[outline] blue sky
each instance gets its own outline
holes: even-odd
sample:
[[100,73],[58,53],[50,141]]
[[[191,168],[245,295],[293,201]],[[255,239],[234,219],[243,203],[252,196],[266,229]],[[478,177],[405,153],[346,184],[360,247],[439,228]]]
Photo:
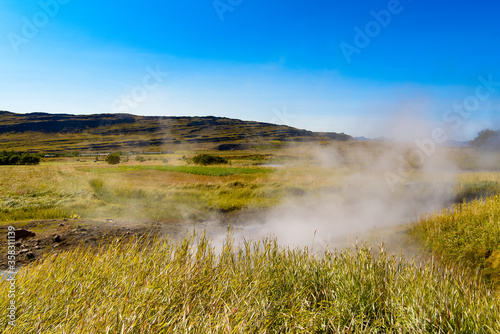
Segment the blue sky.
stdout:
[[[218,0],[148,1],[40,0],[1,0],[0,10],[0,109],[21,112],[42,111],[56,113],[108,113],[120,111],[143,115],[212,115],[285,124],[317,131],[332,131],[371,137],[386,136],[412,140],[425,137],[437,126],[449,130],[450,138],[469,139],[485,127],[498,128],[500,124],[500,81],[499,4],[494,2],[406,0],[340,1],[312,0],[306,1]],[[454,106],[466,103],[467,117]],[[476,96],[478,87],[485,81],[491,84],[479,89],[481,100]]]

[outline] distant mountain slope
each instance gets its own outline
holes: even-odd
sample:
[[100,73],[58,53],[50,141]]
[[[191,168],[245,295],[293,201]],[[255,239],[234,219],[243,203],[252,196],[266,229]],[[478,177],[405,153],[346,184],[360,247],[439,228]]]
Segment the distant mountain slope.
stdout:
[[0,110],[0,149],[28,149],[32,151],[51,151],[86,150],[91,151],[114,150],[153,149],[174,145],[196,144],[200,145],[230,143],[259,144],[273,142],[321,141],[337,140],[344,141],[355,139],[348,135],[330,132],[322,133],[298,129],[288,126],[211,116],[205,117],[171,117],[139,116],[127,114],[111,114],[77,115],[40,113],[18,114]]
[[49,133],[60,132],[76,132],[91,128],[95,128],[106,125],[134,123],[137,120],[131,115],[120,114],[110,115],[103,114],[101,115],[80,115],[58,114],[39,113],[19,114],[4,111],[0,111],[0,133],[13,132],[25,132],[27,131]]

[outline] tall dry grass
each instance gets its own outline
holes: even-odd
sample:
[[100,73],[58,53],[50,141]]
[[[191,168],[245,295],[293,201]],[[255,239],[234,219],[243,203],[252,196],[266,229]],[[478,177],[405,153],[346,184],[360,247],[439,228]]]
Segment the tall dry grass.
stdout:
[[[0,317],[0,328],[10,333],[288,333],[498,333],[500,326],[499,301],[488,292],[479,279],[429,263],[423,266],[395,257],[389,257],[382,248],[375,256],[368,246],[332,253],[314,254],[305,249],[292,249],[278,246],[276,240],[266,239],[236,247],[230,238],[217,251],[204,236],[199,239],[189,236],[179,241],[155,240],[152,244],[140,239],[127,242],[115,241],[94,252],[88,249],[80,248],[51,257],[22,269],[16,277],[17,294],[16,298],[17,316],[15,327],[9,327],[6,317]],[[0,297],[0,309],[6,310],[9,301],[5,292]],[[6,291],[8,282],[0,282],[0,291]]]

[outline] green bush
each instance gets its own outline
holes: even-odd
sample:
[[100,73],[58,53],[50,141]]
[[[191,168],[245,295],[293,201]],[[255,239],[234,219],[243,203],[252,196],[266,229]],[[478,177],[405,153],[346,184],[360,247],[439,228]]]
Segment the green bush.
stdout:
[[193,163],[200,165],[206,165],[223,164],[227,164],[228,160],[225,158],[219,156],[215,156],[206,154],[200,154],[192,158]]
[[106,158],[105,161],[109,163],[110,164],[114,165],[120,163],[121,159],[119,154],[117,153],[111,153],[113,154],[109,154]]
[[9,157],[9,164],[12,165],[16,165],[20,162],[21,158],[19,155],[15,154]]
[[481,149],[494,150],[498,150],[500,142],[500,131],[495,131],[487,129],[482,131],[481,131],[475,139],[470,142],[470,146]]
[[4,151],[0,153],[0,165],[35,165],[40,163],[40,158],[37,154],[22,153],[11,151]]

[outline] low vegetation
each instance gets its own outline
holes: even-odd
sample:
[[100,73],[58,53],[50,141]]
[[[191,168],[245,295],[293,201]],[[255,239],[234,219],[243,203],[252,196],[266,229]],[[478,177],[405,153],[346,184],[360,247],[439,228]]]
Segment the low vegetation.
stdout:
[[101,168],[83,169],[86,171],[90,171],[94,173],[103,174],[124,172],[143,171],[156,171],[185,173],[194,175],[217,176],[226,176],[244,174],[255,174],[268,173],[272,171],[272,169],[266,168],[241,168],[209,167],[187,166],[157,166],[150,165],[146,166],[124,166],[113,168]]
[[444,263],[467,267],[472,272],[478,270],[487,280],[497,286],[500,282],[500,195],[496,195],[489,198],[476,200],[469,203],[457,204],[450,208],[430,214],[414,225],[413,231]]
[[110,153],[105,159],[105,161],[112,165],[120,164],[121,160],[120,154],[116,153]]
[[479,149],[494,150],[498,151],[500,147],[500,131],[496,131],[487,129],[480,132],[476,138],[470,142],[470,145]]
[[228,160],[227,159],[223,157],[206,154],[199,154],[201,155],[197,155],[192,158],[193,163],[194,163],[198,165],[208,165],[223,164],[227,164]]
[[40,157],[39,155],[27,153],[10,151],[4,151],[0,153],[0,165],[36,165],[40,163]]
[[[273,239],[245,243],[240,249],[229,239],[216,250],[206,238],[187,237],[175,243],[165,239],[146,244],[144,240],[125,242],[116,241],[94,252],[82,248],[50,257],[39,263],[23,268],[16,277],[16,285],[19,292],[16,302],[17,318],[13,333],[222,333],[362,333],[498,333],[500,326],[499,301],[486,291],[480,281],[430,263],[422,267],[396,257],[389,257],[382,248],[375,257],[367,245],[334,253],[312,254],[306,249],[280,248]],[[9,302],[6,294],[0,294],[0,309],[6,309]],[[7,328],[7,317],[0,317],[0,327]],[[6,290],[8,282],[0,282],[0,290]]]
[[33,219],[57,219],[68,218],[75,215],[84,218],[119,218],[162,221],[186,219],[207,219],[214,212],[239,210],[243,208],[268,208],[278,204],[283,197],[289,193],[289,185],[266,181],[273,169],[265,168],[245,168],[190,166],[125,165],[105,167],[90,165],[82,168],[76,163],[58,165],[26,166],[21,169],[16,166],[6,166],[0,169],[0,221],[13,221]]
[[481,199],[486,198],[493,195],[500,194],[500,183],[497,181],[475,181],[473,182],[466,182],[458,183],[456,188],[456,192],[455,201],[459,203],[470,201],[477,199]]

